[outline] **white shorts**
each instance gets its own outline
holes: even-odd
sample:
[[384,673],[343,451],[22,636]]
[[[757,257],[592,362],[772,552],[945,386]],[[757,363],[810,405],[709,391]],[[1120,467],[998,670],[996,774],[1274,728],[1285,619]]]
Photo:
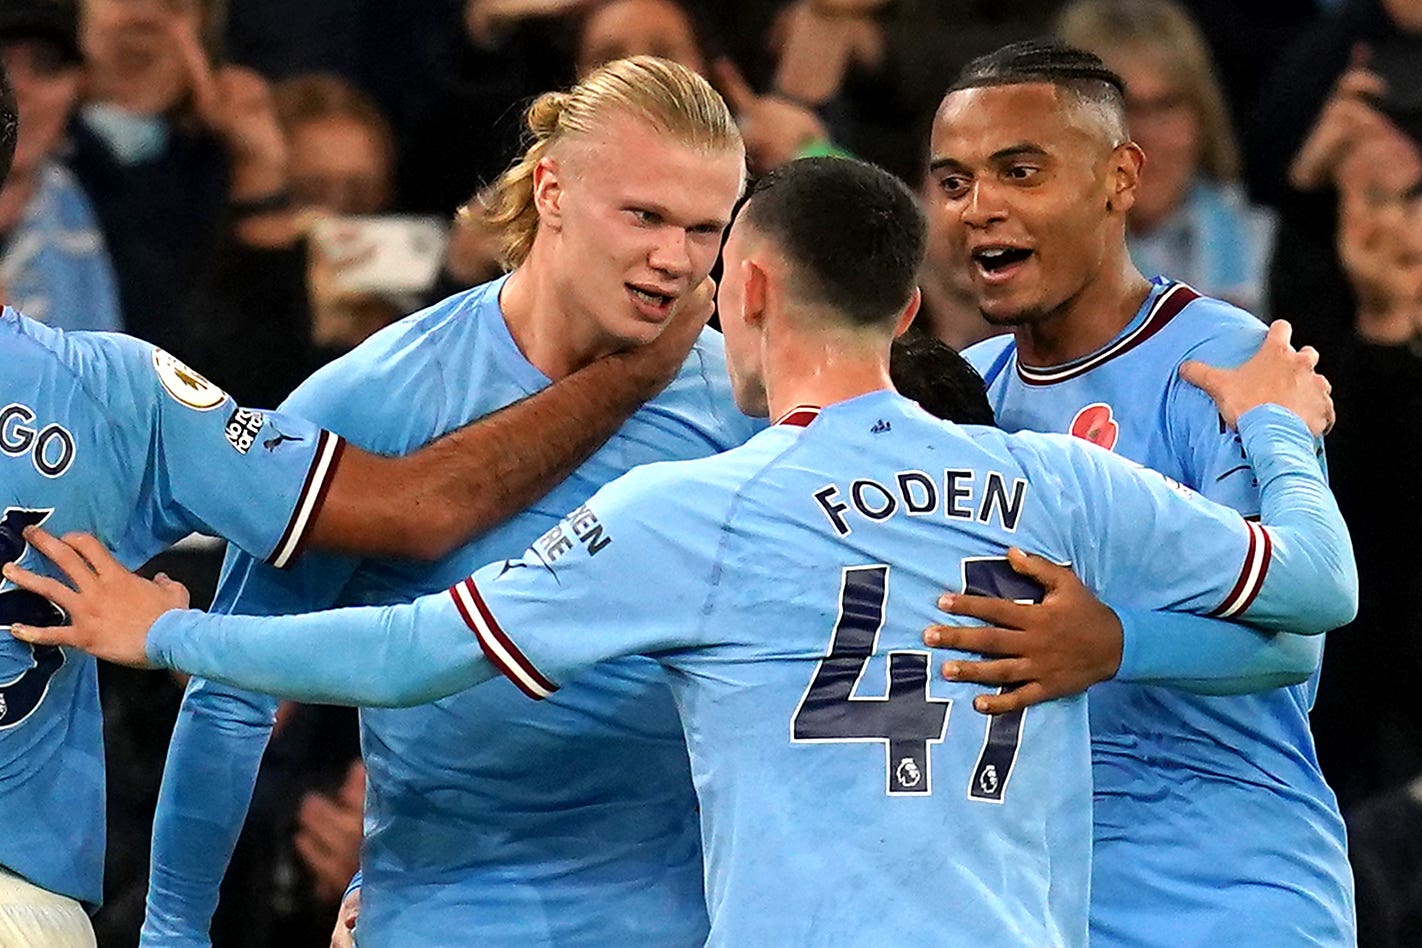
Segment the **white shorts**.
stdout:
[[42,889],[0,867],[0,948],[96,948],[96,939],[88,916],[78,901]]

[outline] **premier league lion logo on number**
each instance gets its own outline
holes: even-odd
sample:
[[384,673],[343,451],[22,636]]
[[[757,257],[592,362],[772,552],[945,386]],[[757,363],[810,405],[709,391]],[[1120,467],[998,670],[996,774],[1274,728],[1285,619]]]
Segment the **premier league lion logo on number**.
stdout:
[[990,795],[995,793],[998,789],[999,781],[997,773],[994,765],[988,764],[981,773],[979,779],[980,788],[983,793]]
[[922,773],[914,760],[908,756],[900,760],[895,772],[896,778],[900,787],[907,788],[917,787],[922,778]]

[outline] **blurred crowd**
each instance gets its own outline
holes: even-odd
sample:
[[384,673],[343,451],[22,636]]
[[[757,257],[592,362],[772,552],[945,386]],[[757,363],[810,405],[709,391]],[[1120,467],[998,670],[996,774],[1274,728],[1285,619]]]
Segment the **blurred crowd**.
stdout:
[[[1356,623],[1330,636],[1313,724],[1322,764],[1350,822],[1364,945],[1399,945],[1422,929],[1422,792],[1422,707],[1408,697],[1422,679],[1422,560],[1411,544],[1422,522],[1415,453],[1422,449],[1422,0],[1282,0],[1269,4],[1174,0],[601,0],[0,0],[0,58],[16,90],[21,124],[14,169],[0,194],[0,283],[7,303],[57,327],[125,330],[177,352],[247,404],[275,405],[310,372],[404,313],[498,274],[497,248],[479,221],[481,191],[515,154],[523,104],[610,59],[643,52],[670,58],[708,75],[734,108],[755,172],[807,154],[851,154],[882,164],[933,199],[925,177],[928,126],[948,79],[969,59],[1012,40],[1052,34],[1095,52],[1126,79],[1130,130],[1148,161],[1130,223],[1131,251],[1145,274],[1165,273],[1268,318],[1289,318],[1333,382],[1340,420],[1328,446],[1329,471],[1357,544],[1363,603]],[[323,944],[358,855],[363,783],[353,712],[340,709],[284,706],[237,859],[227,880],[213,940],[219,946]],[[96,920],[101,946],[135,945],[142,914],[151,813],[181,684],[160,674],[104,669],[112,830],[105,906]],[[940,240],[921,277],[924,327],[958,348],[989,335]],[[216,555],[203,549],[170,554],[169,570],[210,591]]]

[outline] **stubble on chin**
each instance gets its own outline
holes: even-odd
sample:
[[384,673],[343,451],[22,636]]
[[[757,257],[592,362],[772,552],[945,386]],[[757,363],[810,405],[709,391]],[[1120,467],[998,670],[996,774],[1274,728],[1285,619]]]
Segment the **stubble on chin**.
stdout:
[[1010,311],[992,310],[980,307],[979,312],[984,321],[995,327],[1012,328],[1029,325],[1040,321],[1045,314],[1036,308],[1016,309]]

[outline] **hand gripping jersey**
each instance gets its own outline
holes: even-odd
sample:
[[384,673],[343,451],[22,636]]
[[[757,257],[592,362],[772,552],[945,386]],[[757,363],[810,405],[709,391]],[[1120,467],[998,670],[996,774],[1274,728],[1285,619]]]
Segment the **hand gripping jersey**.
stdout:
[[[283,566],[295,555],[318,506],[341,446],[340,440],[299,419],[236,407],[224,392],[162,350],[121,334],[63,333],[6,308],[0,318],[0,344],[7,353],[7,369],[0,386],[0,559],[44,571],[48,561],[28,548],[20,531],[34,523],[57,535],[70,531],[91,531],[127,565],[134,568],[173,542],[195,531],[228,537],[253,554]],[[51,624],[64,620],[48,602],[0,582],[0,813],[0,865],[45,889],[94,905],[101,899],[105,824],[103,745],[95,661],[83,653],[50,646],[32,647],[9,636],[10,623]]]
[[[490,565],[449,589],[405,605],[272,618],[169,612],[150,633],[149,656],[162,663],[310,699],[406,703],[502,674],[471,693],[553,701],[629,655],[650,655],[669,671],[701,801],[712,945],[1085,945],[1091,829],[1089,742],[1085,697],[1076,696],[992,719],[970,706],[983,687],[943,681],[922,637],[947,574],[949,588],[1029,599],[1040,593],[1010,569],[1001,554],[1013,543],[1072,566],[1090,587],[1139,607],[1212,611],[1250,586],[1249,617],[1274,628],[1331,620],[1357,600],[1346,531],[1322,484],[1306,428],[1279,408],[1262,408],[1243,423],[1265,455],[1267,529],[1162,477],[1074,439],[961,428],[937,421],[897,394],[877,391],[824,409],[797,411],[744,446],[713,458],[643,467],[601,490],[518,559]],[[360,675],[356,655],[383,648],[390,672],[377,681]],[[486,752],[518,759],[518,735],[489,735]],[[1260,569],[1259,544],[1272,544],[1277,553]]]
[[[362,945],[448,945],[452,934],[481,944],[664,946],[700,944],[706,929],[698,828],[685,748],[662,668],[647,659],[631,658],[602,668],[549,703],[529,706],[509,683],[407,710],[364,709],[360,717],[368,778],[361,925]],[[640,463],[708,455],[743,442],[759,425],[739,414],[731,399],[719,335],[707,330],[667,389],[633,415],[597,453],[537,504],[434,564],[308,556],[293,570],[280,574],[245,556],[230,561],[217,601],[223,611],[269,614],[309,611],[334,605],[398,603],[449,586],[485,562],[519,555],[603,485]],[[287,407],[323,422],[368,450],[399,454],[542,389],[550,383],[518,350],[499,308],[500,280],[460,294],[382,331],[351,354],[318,372],[293,395]],[[157,817],[153,875],[145,934],[150,945],[203,942],[221,874],[249,798],[275,704],[201,682],[188,696],[170,757]],[[378,650],[367,655],[367,676],[394,672]]]
[[[1341,945],[1355,942],[1353,896],[1343,822],[1316,760],[1308,720],[1317,684],[1317,673],[1302,685],[1228,697],[1205,697],[1162,688],[1106,681],[1091,690],[1096,832],[1092,887],[1092,942],[1099,946]],[[1178,366],[1191,358],[1222,367],[1243,363],[1258,350],[1266,328],[1248,313],[1175,282],[1157,279],[1139,313],[1117,338],[1097,352],[1067,365],[1041,368],[1021,364],[1010,336],[991,339],[964,353],[984,375],[998,422],[1005,429],[1071,433],[1154,469],[1248,516],[1259,514],[1258,484],[1236,433],[1226,429],[1208,395],[1178,377]]]

